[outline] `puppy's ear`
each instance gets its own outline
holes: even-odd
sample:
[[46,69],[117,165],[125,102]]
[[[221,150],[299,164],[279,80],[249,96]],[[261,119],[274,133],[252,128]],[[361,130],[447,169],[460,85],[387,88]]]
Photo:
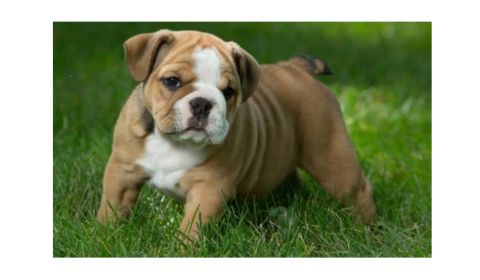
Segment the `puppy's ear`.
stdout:
[[155,62],[160,60],[156,57],[161,55],[161,50],[163,53],[163,47],[170,44],[174,39],[173,32],[169,30],[160,30],[156,32],[140,34],[134,36],[130,38],[124,43],[125,58],[130,73],[136,81],[145,81],[153,70]]
[[230,42],[232,49],[232,54],[237,72],[240,79],[242,95],[242,102],[246,101],[253,93],[257,87],[260,76],[260,67],[258,63],[249,53],[242,49],[239,45],[234,42]]

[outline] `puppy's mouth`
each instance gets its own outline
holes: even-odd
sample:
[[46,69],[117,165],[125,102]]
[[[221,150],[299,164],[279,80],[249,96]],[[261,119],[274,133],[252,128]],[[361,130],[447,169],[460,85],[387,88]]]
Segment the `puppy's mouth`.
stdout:
[[190,126],[184,129],[173,131],[165,134],[173,140],[182,143],[196,146],[200,146],[202,147],[211,143],[211,136],[205,127],[194,126]]
[[187,122],[185,126],[182,125],[180,121],[176,121],[170,126],[164,128],[162,129],[159,125],[159,129],[163,134],[168,135],[172,135],[172,136],[176,135],[180,135],[188,133],[192,133],[201,132],[208,133],[207,129],[208,123],[208,119],[200,119],[192,117],[187,121]]
[[181,130],[177,130],[173,129],[169,131],[163,131],[160,129],[158,130],[160,130],[162,134],[171,136],[180,135],[188,133],[203,133],[207,134],[206,128],[204,127],[188,127],[186,128]]
[[208,125],[208,118],[202,118],[192,117],[188,119],[187,124],[187,130],[201,130],[205,131],[205,129]]
[[207,125],[208,127],[208,119],[204,118],[198,118],[192,117],[188,120],[187,125],[187,127],[177,133],[182,134],[188,134],[193,135],[204,134],[208,137]]
[[172,124],[164,129],[159,129],[160,132],[177,142],[195,145],[199,145],[203,146],[213,144],[220,144],[223,140],[228,130],[228,123],[218,121],[218,118],[206,118],[190,117],[187,121],[183,123],[179,120],[176,121]]
[[205,132],[206,134],[206,129],[203,127],[189,127],[184,130],[179,133],[185,133],[190,131],[199,132]]

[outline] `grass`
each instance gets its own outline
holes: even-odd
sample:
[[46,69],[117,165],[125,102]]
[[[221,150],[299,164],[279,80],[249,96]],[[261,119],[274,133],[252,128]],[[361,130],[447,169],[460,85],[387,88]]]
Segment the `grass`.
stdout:
[[122,105],[135,85],[124,64],[122,44],[129,36],[162,28],[203,30],[237,42],[251,53],[262,63],[272,63],[298,53],[313,54],[327,61],[336,75],[322,79],[336,94],[341,104],[348,130],[355,144],[363,167],[373,184],[379,215],[376,225],[369,228],[359,225],[348,209],[343,209],[308,175],[301,171],[302,182],[287,182],[268,198],[244,203],[232,202],[221,219],[216,223],[205,226],[196,250],[187,252],[188,256],[225,257],[431,257],[431,23],[54,23],[54,181],[53,188],[54,226],[53,255],[57,257],[178,257],[180,242],[175,237],[183,212],[183,207],[152,188],[144,188],[131,219],[114,228],[105,228],[96,224],[95,215],[100,200],[102,175],[109,155],[114,123]]

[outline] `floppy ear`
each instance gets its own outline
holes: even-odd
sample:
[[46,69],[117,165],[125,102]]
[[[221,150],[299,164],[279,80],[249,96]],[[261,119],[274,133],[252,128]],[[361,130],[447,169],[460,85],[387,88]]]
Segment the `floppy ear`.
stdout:
[[143,81],[147,79],[154,67],[155,61],[158,61],[157,57],[163,46],[170,44],[174,40],[173,32],[169,30],[160,30],[156,32],[140,34],[134,36],[130,38],[124,43],[125,58],[130,73],[136,81]]
[[235,66],[240,79],[241,84],[242,98],[242,102],[246,101],[253,93],[257,87],[260,75],[260,67],[257,61],[247,52],[241,48],[237,43],[231,42],[232,46],[232,50]]

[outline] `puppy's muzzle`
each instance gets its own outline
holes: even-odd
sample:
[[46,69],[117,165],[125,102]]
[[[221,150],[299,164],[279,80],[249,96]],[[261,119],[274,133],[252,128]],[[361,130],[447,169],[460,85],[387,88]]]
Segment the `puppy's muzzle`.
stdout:
[[197,97],[189,101],[191,111],[193,116],[189,119],[188,124],[190,128],[197,129],[203,129],[207,126],[209,113],[213,106],[211,102],[210,101],[206,99],[201,97]]

